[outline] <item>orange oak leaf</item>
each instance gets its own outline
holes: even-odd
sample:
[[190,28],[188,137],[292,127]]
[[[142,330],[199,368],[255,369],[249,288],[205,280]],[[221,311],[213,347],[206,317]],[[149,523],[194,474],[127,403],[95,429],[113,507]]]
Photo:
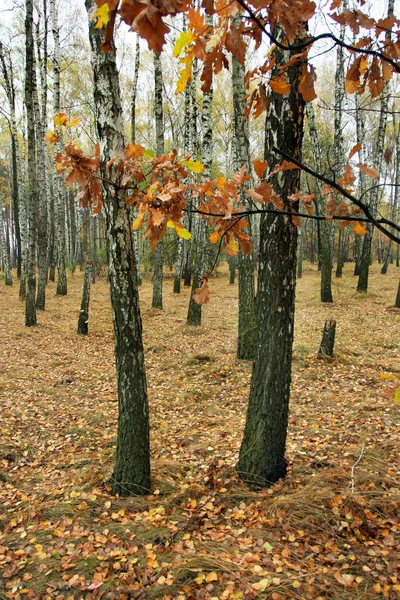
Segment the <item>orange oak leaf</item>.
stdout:
[[380,175],[377,170],[364,164],[357,164],[357,165],[363,173],[372,178],[374,178],[378,180],[380,179]]
[[256,173],[259,178],[262,179],[264,175],[265,171],[268,167],[268,163],[266,161],[260,160],[256,160],[253,162],[253,166]]
[[202,285],[201,287],[195,289],[195,292],[192,297],[195,302],[200,305],[205,304],[209,302],[210,290],[207,284],[207,280],[205,280]]

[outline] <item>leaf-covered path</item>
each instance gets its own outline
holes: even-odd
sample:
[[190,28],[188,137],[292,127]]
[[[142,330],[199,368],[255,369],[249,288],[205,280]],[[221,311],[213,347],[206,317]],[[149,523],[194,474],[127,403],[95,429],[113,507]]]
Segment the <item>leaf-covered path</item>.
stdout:
[[[309,267],[298,284],[292,397],[288,445],[289,474],[286,481],[260,493],[249,491],[237,478],[234,471],[243,429],[251,369],[250,364],[236,360],[237,287],[228,285],[225,272],[211,281],[212,302],[204,308],[204,325],[200,328],[185,327],[189,290],[173,296],[171,279],[165,279],[165,311],[151,311],[151,284],[146,281],[140,292],[151,412],[153,494],[145,498],[118,499],[110,495],[117,413],[111,317],[107,282],[101,280],[93,286],[88,337],[76,336],[82,280],[81,273],[69,278],[69,296],[56,298],[54,284],[48,285],[46,313],[38,314],[38,327],[24,328],[23,305],[16,300],[17,288],[0,288],[0,321],[3,334],[0,349],[0,599],[38,598],[171,599],[333,598],[338,599],[396,598],[400,596],[399,517],[400,491],[399,430],[399,404],[394,402],[393,389],[400,385],[400,311],[393,308],[398,276],[393,266],[385,277],[374,267],[369,295],[356,294],[350,265],[343,280],[334,280],[334,305],[319,304],[319,274]],[[327,363],[316,358],[325,319],[337,319],[335,359]],[[352,466],[365,448],[355,472],[352,491]]]

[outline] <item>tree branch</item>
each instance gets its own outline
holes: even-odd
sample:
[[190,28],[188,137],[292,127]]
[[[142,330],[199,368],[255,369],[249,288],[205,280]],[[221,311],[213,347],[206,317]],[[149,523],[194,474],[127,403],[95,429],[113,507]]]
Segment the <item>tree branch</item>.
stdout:
[[318,173],[306,165],[282,151],[277,147],[273,147],[273,151],[294,164],[304,171],[315,177],[340,192],[345,197],[362,210],[366,216],[368,221],[388,237],[400,245],[400,237],[393,234],[384,227],[382,226],[382,222],[400,232],[400,226],[384,218],[378,219],[375,218],[367,205],[362,202],[354,196],[347,190],[334,181]]
[[383,53],[379,51],[360,48],[351,44],[348,44],[341,40],[331,33],[325,33],[312,37],[301,43],[297,43],[294,45],[287,45],[283,44],[273,37],[271,33],[266,28],[264,24],[261,20],[249,7],[244,0],[237,0],[238,4],[246,11],[248,15],[257,25],[270,40],[274,44],[278,47],[283,50],[295,51],[304,49],[309,46],[322,39],[331,39],[335,44],[354,52],[369,55],[380,58],[388,63],[400,74],[400,65]]

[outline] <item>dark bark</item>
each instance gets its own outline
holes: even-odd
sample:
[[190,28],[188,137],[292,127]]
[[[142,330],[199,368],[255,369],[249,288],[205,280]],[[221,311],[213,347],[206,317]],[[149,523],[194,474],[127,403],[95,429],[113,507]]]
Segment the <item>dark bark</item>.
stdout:
[[[103,197],[107,236],[111,301],[113,317],[119,407],[116,460],[113,476],[113,492],[123,496],[134,494],[147,494],[150,490],[149,416],[142,339],[142,329],[136,277],[136,270],[130,214],[123,196],[112,186],[104,184]],[[101,48],[103,33],[95,28],[92,19],[95,8],[94,0],[84,0],[88,11],[91,51],[91,59],[94,77],[94,96],[97,130],[102,150],[101,157],[101,171],[105,177],[107,161],[123,153],[124,147],[122,112],[115,48],[110,53],[104,53]],[[118,178],[118,172],[112,167],[107,173],[107,178]]]
[[400,309],[400,279],[399,281],[398,288],[396,297],[395,306],[395,307]]
[[[258,287],[256,305],[256,333],[255,356],[245,430],[237,468],[241,478],[249,484],[258,487],[270,485],[286,474],[285,452],[290,390],[296,273],[297,229],[290,220],[275,214],[262,214],[260,224],[260,245]],[[277,162],[277,158],[271,149],[276,146],[296,158],[300,158],[302,141],[304,104],[297,88],[301,65],[300,61],[293,64],[287,72],[291,88],[287,97],[270,92],[270,104],[267,112],[265,158],[272,169]],[[286,200],[300,186],[300,171],[283,171],[273,182],[278,193]],[[275,49],[276,65],[286,63],[290,58],[290,53]]]
[[91,275],[92,265],[90,262],[86,262],[85,266],[84,279],[80,312],[78,320],[78,324],[77,333],[83,335],[88,335],[89,304],[90,302]]
[[26,44],[25,103],[26,107],[27,121],[28,153],[28,191],[29,195],[28,202],[28,223],[29,227],[28,236],[27,269],[26,305],[25,316],[25,326],[31,326],[36,325],[36,309],[35,305],[36,285],[36,221],[37,199],[36,158],[36,142],[34,112],[34,89],[35,77],[34,75],[35,63],[33,33],[33,4],[32,0],[26,0],[26,15],[25,22]]
[[230,285],[234,285],[235,281],[236,269],[236,258],[234,257],[230,257],[228,258],[229,272],[229,283]]
[[318,353],[318,358],[329,358],[333,357],[334,344],[335,340],[336,326],[336,321],[332,320],[328,320],[325,322],[322,339]]

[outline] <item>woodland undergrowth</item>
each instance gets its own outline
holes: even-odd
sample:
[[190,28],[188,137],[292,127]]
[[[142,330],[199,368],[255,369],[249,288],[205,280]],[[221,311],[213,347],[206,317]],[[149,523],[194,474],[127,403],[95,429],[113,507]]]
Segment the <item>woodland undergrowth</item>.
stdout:
[[[164,311],[151,310],[151,282],[146,279],[140,291],[151,420],[152,494],[142,498],[116,498],[110,494],[115,445],[117,410],[112,330],[108,283],[100,278],[92,288],[88,337],[76,335],[83,274],[69,275],[67,298],[55,296],[55,284],[48,285],[46,313],[38,313],[38,327],[24,328],[24,306],[17,300],[17,287],[6,288],[0,280],[0,318],[2,337],[0,348],[0,599],[82,599],[212,599],[359,599],[400,597],[400,512],[399,409],[392,390],[400,384],[400,311],[393,308],[399,274],[393,266],[384,277],[376,264],[371,269],[371,292],[357,295],[351,265],[346,265],[344,278],[333,282],[334,304],[319,303],[319,273],[309,265],[298,282],[291,408],[287,452],[289,467],[287,479],[262,492],[253,492],[237,479],[235,468],[244,424],[252,365],[236,359],[237,286],[229,286],[225,269],[209,281],[213,300],[203,308],[203,326],[189,329],[185,323],[190,290],[172,295],[173,278],[164,278]],[[325,319],[337,320],[335,356],[329,363],[316,358]]]

